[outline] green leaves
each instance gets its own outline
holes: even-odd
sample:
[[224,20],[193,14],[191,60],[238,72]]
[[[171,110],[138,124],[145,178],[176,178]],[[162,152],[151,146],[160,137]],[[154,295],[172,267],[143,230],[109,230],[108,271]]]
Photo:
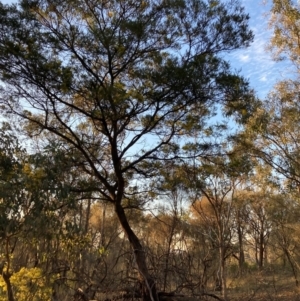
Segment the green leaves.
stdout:
[[[146,1],[42,0],[23,0],[18,7],[2,7],[0,18],[0,29],[6,35],[0,35],[0,78],[3,82],[2,101],[8,110],[26,122],[26,129],[31,137],[35,136],[39,142],[56,141],[43,152],[29,158],[24,173],[25,188],[30,192],[28,217],[32,210],[41,209],[44,218],[50,220],[52,210],[57,206],[71,210],[76,207],[76,192],[82,192],[81,197],[94,197],[113,204],[122,226],[135,252],[139,271],[142,278],[148,273],[142,245],[130,227],[124,211],[125,207],[142,209],[149,200],[150,179],[159,176],[159,169],[163,163],[186,158],[194,159],[200,154],[209,154],[211,144],[200,139],[211,134],[206,123],[219,105],[238,100],[242,104],[249,91],[246,82],[231,73],[230,66],[221,57],[225,52],[247,46],[253,37],[247,25],[248,17],[236,0],[227,2],[196,0]],[[67,221],[65,231],[76,232],[75,223]],[[151,276],[144,281],[154,283]],[[157,295],[153,285],[153,296]],[[232,113],[238,109],[234,106]]]
[[299,58],[300,50],[298,40],[300,28],[299,27],[300,13],[299,4],[292,0],[273,0],[272,3],[271,12],[272,14],[269,23],[270,27],[274,29],[274,34],[271,40],[270,44],[270,48],[273,52],[275,58],[279,60],[287,58],[292,62],[299,65]]

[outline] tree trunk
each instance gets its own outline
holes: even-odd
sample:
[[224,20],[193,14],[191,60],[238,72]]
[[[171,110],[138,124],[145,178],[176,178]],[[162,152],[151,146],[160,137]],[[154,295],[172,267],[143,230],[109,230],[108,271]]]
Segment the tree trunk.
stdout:
[[219,251],[219,267],[220,275],[219,273],[220,279],[218,280],[220,280],[222,296],[225,301],[227,300],[227,291],[226,276],[225,257],[226,250],[224,238],[223,232],[224,234],[223,228],[221,222],[219,222],[218,228],[219,242],[218,240],[219,247],[218,245]]
[[101,236],[101,247],[104,247],[105,245],[105,226],[106,210],[106,203],[104,203],[102,209],[102,214],[101,229],[100,228]]
[[264,265],[264,228],[262,224],[260,231],[259,242],[259,268],[262,269]]
[[171,252],[171,247],[173,240],[173,238],[175,230],[177,218],[175,217],[173,217],[170,234],[168,241],[167,251],[165,263],[164,279],[163,282],[163,290],[165,293],[167,286],[168,273],[169,267],[169,263]]
[[146,260],[145,252],[138,238],[131,228],[128,222],[125,212],[123,208],[120,203],[115,203],[115,211],[121,224],[123,229],[127,236],[132,248],[139,273],[142,280],[142,291],[143,301],[159,301],[156,289],[156,285],[154,280],[148,271]]
[[7,291],[7,300],[10,301],[15,301],[15,299],[13,293],[12,286],[10,280],[11,275],[8,274],[3,271],[2,274],[4,280],[6,285]]
[[220,279],[222,292],[222,296],[224,300],[227,300],[227,292],[226,275],[225,258],[225,253],[224,242],[221,242],[220,249],[219,247],[220,257]]
[[243,273],[245,262],[245,258],[243,242],[243,237],[241,231],[239,231],[239,274],[242,275]]
[[242,227],[240,223],[240,214],[238,210],[237,220],[238,218],[237,232],[238,232],[239,250],[239,275],[241,276],[243,273],[245,261],[244,246],[243,236],[243,232]]
[[283,250],[288,260],[288,262],[289,262],[292,269],[295,281],[296,286],[298,286],[299,285],[297,273],[297,269],[294,265],[293,261],[290,255],[290,253],[288,249],[289,248],[284,247]]

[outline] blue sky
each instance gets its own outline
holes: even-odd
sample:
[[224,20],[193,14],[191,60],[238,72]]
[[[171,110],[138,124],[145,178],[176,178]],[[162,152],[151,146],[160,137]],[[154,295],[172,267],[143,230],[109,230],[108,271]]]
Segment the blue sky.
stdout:
[[[290,76],[292,72],[290,68],[287,67],[287,63],[282,62],[278,63],[273,60],[270,53],[265,49],[271,35],[271,31],[268,27],[266,12],[267,14],[270,6],[263,4],[263,0],[241,0],[242,5],[245,7],[246,12],[250,14],[250,26],[254,33],[255,37],[254,41],[250,47],[246,49],[242,49],[226,55],[226,59],[230,61],[233,68],[240,71],[240,74],[249,80],[251,85],[257,93],[260,98],[265,98],[277,81]],[[0,0],[3,3],[11,3],[17,1],[11,0]]]
[[270,8],[270,4],[263,4],[263,0],[241,0],[242,4],[245,8],[246,12],[250,14],[250,26],[255,36],[254,41],[249,48],[236,51],[234,53],[230,53],[228,57],[232,65],[235,69],[240,70],[242,75],[250,80],[251,85],[257,93],[260,98],[265,98],[277,81],[278,81],[291,76],[292,72],[292,68],[285,62],[275,62],[270,53],[266,48],[272,34],[272,30],[268,28],[268,13]]

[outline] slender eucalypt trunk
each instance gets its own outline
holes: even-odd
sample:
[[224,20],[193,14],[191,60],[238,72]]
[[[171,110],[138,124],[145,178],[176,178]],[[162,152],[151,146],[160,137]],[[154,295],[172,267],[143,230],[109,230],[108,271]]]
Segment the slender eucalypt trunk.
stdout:
[[156,288],[156,284],[154,279],[149,273],[147,265],[145,251],[142,246],[139,239],[133,231],[130,226],[127,219],[124,209],[118,202],[115,206],[115,210],[122,227],[127,236],[133,250],[134,255],[136,263],[142,282],[142,297],[143,301],[157,301],[159,300]]

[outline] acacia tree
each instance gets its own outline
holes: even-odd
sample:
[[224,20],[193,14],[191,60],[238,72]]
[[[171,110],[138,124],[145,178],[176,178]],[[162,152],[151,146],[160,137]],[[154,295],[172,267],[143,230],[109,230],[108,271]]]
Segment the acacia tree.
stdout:
[[248,45],[253,37],[247,26],[248,16],[236,0],[226,2],[216,1],[177,1],[69,0],[65,1],[47,0],[23,0],[16,6],[0,5],[0,53],[1,101],[5,106],[7,112],[14,114],[27,122],[30,135],[38,135],[44,130],[49,131],[63,142],[65,149],[71,152],[75,150],[80,155],[73,158],[77,168],[94,179],[93,186],[80,187],[82,191],[95,190],[103,200],[113,204],[120,223],[130,242],[144,287],[144,300],[157,300],[156,285],[147,268],[145,254],[141,242],[130,226],[124,209],[140,207],[147,201],[147,179],[156,173],[155,162],[181,156],[180,146],[184,137],[188,137],[195,129],[200,129],[205,118],[209,116],[218,103],[231,113],[240,107],[248,94],[246,82],[238,76],[231,73],[228,64],[217,55]]
[[269,26],[273,30],[273,34],[269,44],[269,48],[272,52],[276,60],[287,60],[291,63],[290,68],[294,67],[293,78],[289,79],[285,79],[277,83],[264,102],[261,102],[256,111],[251,118],[247,120],[246,130],[242,136],[247,149],[252,149],[255,155],[261,158],[268,164],[285,177],[290,180],[289,184],[297,188],[300,182],[299,178],[300,174],[299,169],[300,163],[298,151],[300,141],[299,130],[299,113],[300,109],[299,104],[299,58],[300,48],[299,39],[300,29],[299,25],[300,15],[300,7],[299,2],[292,0],[272,0],[270,13]]

